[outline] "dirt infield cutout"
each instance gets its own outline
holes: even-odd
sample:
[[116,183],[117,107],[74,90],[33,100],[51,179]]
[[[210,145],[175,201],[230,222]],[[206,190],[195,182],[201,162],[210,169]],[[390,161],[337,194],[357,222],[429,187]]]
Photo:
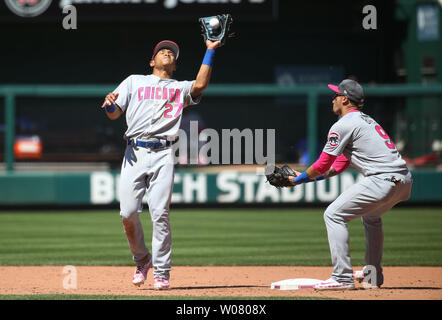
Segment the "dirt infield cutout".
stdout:
[[0,295],[56,294],[121,295],[169,296],[218,297],[305,297],[369,300],[373,299],[382,300],[442,300],[442,267],[384,267],[385,284],[378,290],[364,290],[362,284],[356,283],[356,290],[346,291],[323,291],[319,292],[312,289],[296,290],[292,291],[270,290],[271,282],[294,278],[305,278],[328,279],[332,271],[332,267],[273,266],[210,266],[193,267],[181,266],[173,267],[171,274],[171,289],[167,291],[154,291],[151,270],[145,284],[139,288],[132,285],[131,280],[134,267],[98,266],[81,266],[75,267],[75,274],[65,271],[74,269],[63,266],[1,266],[0,271]]

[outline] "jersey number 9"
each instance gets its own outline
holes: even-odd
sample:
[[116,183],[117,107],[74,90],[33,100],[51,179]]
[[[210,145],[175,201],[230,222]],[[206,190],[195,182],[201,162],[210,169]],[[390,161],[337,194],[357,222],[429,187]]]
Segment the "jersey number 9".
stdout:
[[391,140],[389,136],[387,134],[383,129],[381,126],[377,125],[376,124],[375,128],[378,133],[385,141],[386,146],[390,149],[395,149],[395,145],[394,144]]

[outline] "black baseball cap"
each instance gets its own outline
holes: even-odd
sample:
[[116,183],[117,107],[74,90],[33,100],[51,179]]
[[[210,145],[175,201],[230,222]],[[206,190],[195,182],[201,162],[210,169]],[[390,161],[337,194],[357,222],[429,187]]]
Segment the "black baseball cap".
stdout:
[[354,80],[348,79],[344,79],[338,86],[330,84],[328,86],[330,89],[339,94],[341,94],[345,96],[354,104],[359,107],[363,106],[364,101],[365,97],[364,91],[362,87],[359,83]]
[[179,48],[178,44],[170,40],[162,40],[164,41],[160,41],[155,47],[153,51],[153,54],[151,59],[153,60],[158,52],[159,51],[162,49],[167,49],[171,50],[174,54],[175,55],[175,59],[177,60],[179,55]]

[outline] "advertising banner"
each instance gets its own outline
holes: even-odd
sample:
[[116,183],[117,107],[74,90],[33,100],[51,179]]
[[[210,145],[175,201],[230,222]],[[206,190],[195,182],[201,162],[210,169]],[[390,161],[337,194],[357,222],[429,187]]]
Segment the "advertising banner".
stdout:
[[[290,188],[277,189],[268,184],[264,175],[234,171],[225,171],[217,173],[200,173],[182,170],[176,170],[171,204],[193,204],[197,206],[201,204],[243,204],[320,203],[331,203],[343,192],[364,177],[359,173],[349,170],[337,176],[315,183],[310,183]],[[119,203],[118,187],[120,176],[118,171],[101,171],[86,173],[59,173],[61,172],[0,174],[0,205],[46,204],[51,205],[110,205]],[[410,202],[431,203],[442,201],[442,171],[413,171],[414,182]]]

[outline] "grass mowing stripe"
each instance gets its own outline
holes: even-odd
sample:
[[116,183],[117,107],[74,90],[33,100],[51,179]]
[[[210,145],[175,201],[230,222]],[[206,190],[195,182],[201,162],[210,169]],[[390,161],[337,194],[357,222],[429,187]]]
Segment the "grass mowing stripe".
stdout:
[[[293,209],[198,209],[172,210],[171,218],[173,246],[173,265],[313,265],[330,265],[330,256],[325,225],[323,219],[323,209]],[[53,212],[4,212],[0,214],[0,265],[132,265],[131,256],[117,210],[77,211]],[[384,265],[421,265],[442,266],[442,208],[397,208],[383,216],[384,228]],[[365,236],[360,218],[349,223],[352,261],[354,265],[363,265],[365,250]],[[152,234],[150,218],[145,211],[141,216],[148,248]]]

